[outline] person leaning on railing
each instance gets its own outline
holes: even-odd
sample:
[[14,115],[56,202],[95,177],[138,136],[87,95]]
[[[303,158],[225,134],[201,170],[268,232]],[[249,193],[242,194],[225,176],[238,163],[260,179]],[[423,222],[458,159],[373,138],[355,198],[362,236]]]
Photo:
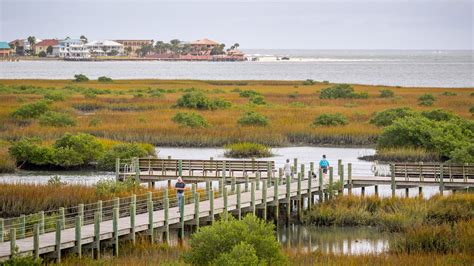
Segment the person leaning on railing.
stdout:
[[175,185],[175,188],[177,192],[178,206],[178,211],[179,213],[180,209],[182,203],[182,199],[184,194],[185,186],[186,186],[182,178],[183,177],[179,177],[178,176],[177,181]]

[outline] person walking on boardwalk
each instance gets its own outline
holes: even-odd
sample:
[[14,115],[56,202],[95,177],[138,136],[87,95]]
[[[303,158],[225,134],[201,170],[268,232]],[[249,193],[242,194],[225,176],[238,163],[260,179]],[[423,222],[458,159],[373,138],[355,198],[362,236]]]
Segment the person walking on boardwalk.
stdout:
[[291,166],[290,161],[291,160],[287,159],[285,164],[284,167],[284,172],[286,180],[290,180],[291,172]]
[[183,203],[182,200],[184,194],[185,186],[186,186],[182,178],[183,177],[178,177],[176,184],[175,183],[175,188],[177,192],[178,208],[178,213],[180,210],[182,205],[181,204]]
[[323,174],[323,176],[327,176],[326,175],[328,171],[329,165],[329,163],[326,158],[326,155],[323,155],[321,161],[320,159],[319,165],[322,170]]

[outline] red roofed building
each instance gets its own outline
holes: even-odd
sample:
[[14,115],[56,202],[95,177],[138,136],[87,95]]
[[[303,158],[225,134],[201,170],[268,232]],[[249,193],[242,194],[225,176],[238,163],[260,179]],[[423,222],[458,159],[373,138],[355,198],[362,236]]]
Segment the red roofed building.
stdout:
[[212,49],[220,45],[219,43],[205,38],[190,43],[191,47],[191,49],[194,53],[203,54],[209,54]]
[[59,44],[58,40],[54,39],[45,39],[35,45],[34,48],[34,53],[37,54],[38,54],[43,51],[46,53],[47,53],[47,49],[50,45],[52,47]]

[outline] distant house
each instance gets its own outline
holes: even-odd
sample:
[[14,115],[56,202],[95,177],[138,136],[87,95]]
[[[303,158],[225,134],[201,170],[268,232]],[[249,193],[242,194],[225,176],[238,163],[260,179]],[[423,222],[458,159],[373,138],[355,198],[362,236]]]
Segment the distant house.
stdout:
[[117,42],[123,45],[124,46],[124,50],[127,51],[129,50],[132,53],[136,53],[138,49],[139,49],[143,46],[148,45],[153,45],[155,41],[151,40],[115,40],[115,42]]
[[107,40],[105,41],[95,41],[85,44],[85,45],[90,51],[92,53],[99,56],[115,54],[113,55],[120,55],[124,54],[124,45],[120,43],[113,41]]
[[12,52],[12,50],[10,46],[7,42],[0,42],[0,57],[7,57],[11,56]]
[[191,52],[194,54],[210,54],[210,53],[215,47],[219,46],[219,43],[205,38],[190,43],[191,48]]
[[53,47],[59,44],[59,41],[55,39],[45,39],[35,45],[34,48],[35,54],[38,54],[43,51],[46,53],[49,46]]
[[68,59],[80,60],[81,59],[87,59],[91,57],[89,50],[84,44],[82,40],[78,39],[73,39],[67,38],[63,40],[59,40],[57,45],[53,46],[53,56]]
[[12,41],[9,43],[10,47],[14,47],[14,51],[13,52],[20,56],[24,55],[25,51],[25,40],[17,39],[13,41]]

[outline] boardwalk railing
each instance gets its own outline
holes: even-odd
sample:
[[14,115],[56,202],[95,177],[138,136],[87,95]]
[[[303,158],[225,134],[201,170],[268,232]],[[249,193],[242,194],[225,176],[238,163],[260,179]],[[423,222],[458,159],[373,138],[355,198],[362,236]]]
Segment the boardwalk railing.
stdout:
[[474,176],[474,165],[464,164],[465,165],[444,164],[424,163],[398,163],[394,164],[393,170],[396,177],[405,177],[406,179],[413,178],[422,178],[426,177],[431,178],[438,178],[442,175],[450,180],[457,179],[462,179],[466,180],[470,176]]
[[[238,182],[235,176],[229,177],[221,175],[217,189],[210,180],[197,184],[192,184],[190,190],[186,190],[184,195],[185,203],[178,214],[177,198],[173,190],[168,188],[144,194],[74,206],[7,219],[0,219],[0,262],[7,260],[14,254],[25,256],[32,255],[37,258],[40,254],[53,254],[59,262],[62,249],[71,249],[81,257],[82,248],[92,248],[99,257],[101,242],[106,240],[113,243],[115,255],[118,254],[119,238],[135,239],[136,234],[140,233],[148,235],[152,241],[156,241],[156,232],[164,233],[163,241],[169,241],[170,225],[177,227],[183,236],[185,223],[197,226],[202,222],[213,221],[215,216],[220,213],[227,215],[228,211],[241,218],[243,212],[259,213],[263,219],[267,219],[267,209],[272,207],[274,219],[278,221],[280,204],[287,222],[290,222],[291,210],[296,205],[297,217],[301,219],[304,198],[308,198],[306,207],[310,207],[314,202],[315,196],[321,201],[333,195],[333,189],[344,194],[343,186],[351,194],[354,187],[362,187],[362,195],[366,186],[376,186],[375,194],[379,184],[390,184],[393,197],[397,188],[429,186],[439,186],[441,194],[445,189],[463,189],[474,186],[473,175],[467,175],[465,179],[447,179],[442,169],[439,178],[412,178],[396,177],[393,170],[391,177],[352,177],[352,164],[343,165],[340,161],[336,172],[331,166],[328,175],[323,175],[320,168],[318,177],[313,177],[314,165],[306,172],[304,165],[293,167],[294,171],[290,180],[284,179],[281,168],[276,176],[263,179],[258,174],[252,181],[248,177],[242,182]],[[335,186],[337,181],[342,187]]]

